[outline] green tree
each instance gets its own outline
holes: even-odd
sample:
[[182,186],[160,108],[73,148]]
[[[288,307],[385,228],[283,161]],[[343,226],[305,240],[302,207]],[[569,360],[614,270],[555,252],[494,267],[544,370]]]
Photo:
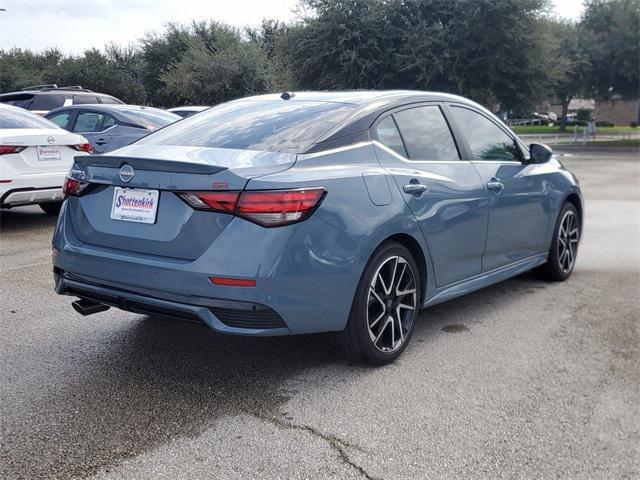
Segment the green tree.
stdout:
[[549,89],[552,95],[562,105],[562,110],[559,127],[560,131],[566,131],[566,120],[569,105],[573,97],[588,91],[591,74],[591,64],[581,30],[576,23],[555,19],[550,19],[546,24],[547,36],[550,46],[551,60],[549,64]]
[[638,98],[639,93],[640,51],[640,0],[588,0],[585,4],[585,11],[581,25],[584,32],[585,43],[589,58],[593,66],[592,85],[595,95],[601,98],[607,98],[617,94],[626,98]]
[[404,88],[442,90],[470,96],[488,105],[498,102],[505,108],[520,108],[533,103],[544,94],[546,50],[539,28],[547,0],[385,0],[305,0],[303,4],[312,12],[304,19],[304,23],[290,30],[288,40],[284,45],[298,84],[304,88]]
[[206,35],[194,34],[187,42],[187,49],[180,59],[159,76],[168,97],[178,103],[194,103],[210,105],[236,98],[253,94],[263,93],[269,90],[271,86],[266,52],[257,44],[244,40],[239,30],[223,24],[212,23],[207,26]]

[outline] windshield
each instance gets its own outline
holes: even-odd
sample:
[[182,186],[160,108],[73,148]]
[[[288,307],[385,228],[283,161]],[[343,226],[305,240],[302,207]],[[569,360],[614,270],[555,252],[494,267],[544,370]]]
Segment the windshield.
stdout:
[[181,117],[172,113],[163,110],[150,108],[143,109],[139,109],[120,112],[132,123],[140,126],[149,130],[154,130],[174,122],[181,119]]
[[40,128],[59,128],[57,125],[39,116],[28,111],[17,108],[12,108],[7,107],[3,108],[0,108],[0,129]]
[[179,146],[193,146],[261,150],[295,153],[306,149],[325,133],[347,118],[355,109],[355,105],[339,103],[303,101],[271,101],[249,100],[228,103],[209,109],[195,116],[187,118],[156,133],[150,135],[140,140],[138,144],[153,144]]

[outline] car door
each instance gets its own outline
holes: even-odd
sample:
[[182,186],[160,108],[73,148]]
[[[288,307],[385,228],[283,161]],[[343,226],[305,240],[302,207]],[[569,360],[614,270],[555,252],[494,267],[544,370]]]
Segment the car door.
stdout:
[[480,273],[482,268],[481,259],[484,251],[488,214],[488,195],[478,174],[470,162],[461,160],[458,148],[439,104],[422,104],[417,106],[403,107],[390,112],[376,121],[372,127],[372,136],[379,163],[391,173],[400,192],[418,221],[429,250],[435,274],[435,282],[438,287],[456,282]]
[[491,197],[486,245],[483,257],[483,270],[486,271],[512,263],[548,249],[547,241],[548,219],[545,208],[547,189],[544,176],[536,174],[535,166],[527,163],[514,136],[504,126],[484,112],[465,106],[451,104],[449,110],[458,130],[462,132],[469,154],[469,159],[480,175],[485,186]]
[[95,153],[99,154],[103,153],[109,149],[109,144],[116,131],[117,123],[114,117],[108,114],[88,109],[80,109],[77,114],[73,128],[73,132],[83,135],[92,145]]

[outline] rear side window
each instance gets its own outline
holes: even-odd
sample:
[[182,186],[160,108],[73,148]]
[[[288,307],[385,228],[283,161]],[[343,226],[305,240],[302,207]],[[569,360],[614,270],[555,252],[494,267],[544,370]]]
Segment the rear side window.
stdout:
[[13,94],[11,95],[4,95],[0,97],[0,102],[6,104],[12,105],[18,107],[28,109],[31,102],[34,97],[34,94]]
[[444,161],[459,160],[459,154],[447,123],[439,107],[435,106],[425,106],[404,110],[393,114],[405,144],[409,160],[440,160]]
[[351,104],[328,102],[300,101],[291,100],[259,101],[230,102],[207,110],[197,115],[188,117],[142,139],[136,143],[141,144],[175,145],[260,150],[286,152],[300,152],[309,147],[323,135],[346,119],[354,110],[355,106]]
[[47,119],[62,128],[68,129],[69,125],[69,121],[72,115],[72,112],[63,112],[50,116],[48,116]]
[[402,140],[394,120],[393,120],[392,116],[388,116],[379,122],[376,128],[376,133],[379,141],[383,144],[403,157],[407,156]]
[[58,94],[48,94],[44,93],[35,95],[32,103],[30,109],[35,110],[51,110],[63,106],[65,101],[65,96]]
[[89,112],[85,111],[78,114],[73,130],[73,132],[86,132],[84,133],[97,132],[102,131],[102,122],[105,115],[95,112]]
[[154,130],[163,127],[180,119],[180,117],[170,112],[153,108],[139,108],[141,109],[122,110],[120,111],[121,115],[125,116],[132,125],[147,129],[148,130]]
[[97,104],[98,100],[96,96],[94,95],[74,95],[73,100],[73,104]]
[[495,124],[487,118],[480,114],[466,108],[452,106],[451,110],[457,124],[463,132],[469,144],[472,154],[474,160],[519,161],[518,151],[514,140]]
[[99,98],[101,103],[104,104],[121,104],[122,102],[115,98],[110,96],[105,95],[101,95]]
[[58,126],[48,120],[28,111],[17,108],[3,107],[5,108],[0,108],[0,129],[11,129],[34,128],[56,128]]

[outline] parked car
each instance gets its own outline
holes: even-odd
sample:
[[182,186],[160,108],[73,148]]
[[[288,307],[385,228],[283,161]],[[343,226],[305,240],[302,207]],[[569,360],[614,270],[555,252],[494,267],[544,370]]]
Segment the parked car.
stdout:
[[84,104],[122,104],[122,101],[112,96],[85,89],[80,86],[73,86],[59,87],[54,84],[28,87],[18,92],[5,93],[0,95],[0,103],[8,104],[26,109],[38,114],[42,115],[53,109],[64,106]]
[[185,118],[191,116],[195,114],[203,111],[211,107],[207,106],[184,106],[180,107],[176,107],[168,109],[167,111],[175,114],[181,117]]
[[0,104],[0,208],[7,208],[38,203],[46,213],[57,214],[63,201],[62,186],[66,175],[73,163],[73,156],[86,155],[91,151],[90,144],[80,135],[68,133],[47,120],[18,107]]
[[79,297],[73,308],[85,315],[113,307],[151,315],[162,314],[204,322],[217,332],[244,335],[281,335],[341,331],[346,350],[355,358],[380,365],[398,357],[411,339],[419,310],[536,268],[550,280],[566,280],[574,268],[582,224],[583,201],[578,183],[544,145],[532,144],[529,150],[509,128],[482,106],[458,96],[433,92],[382,92],[306,93],[259,96],[225,103],[165,128],[109,155],[78,158],[65,185],[66,199],[53,240],[56,292]]
[[101,154],[129,144],[145,136],[150,132],[181,119],[178,115],[159,109],[150,107],[130,105],[84,105],[80,106],[62,107],[51,111],[44,116],[63,129],[81,134],[87,138],[93,147],[94,153]]

